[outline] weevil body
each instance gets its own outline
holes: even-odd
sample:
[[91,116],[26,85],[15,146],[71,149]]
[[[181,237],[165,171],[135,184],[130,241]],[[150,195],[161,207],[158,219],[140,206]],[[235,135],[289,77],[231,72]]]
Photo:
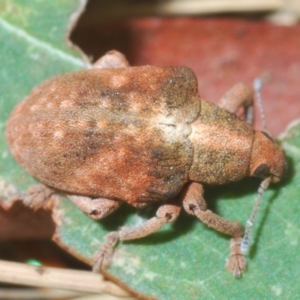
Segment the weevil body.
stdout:
[[238,246],[244,231],[241,225],[226,220],[206,209],[206,204],[203,198],[203,184],[222,184],[249,176],[270,177],[272,181],[277,181],[282,177],[285,161],[283,152],[266,134],[254,131],[250,125],[241,120],[233,113],[243,104],[240,100],[235,104],[227,107],[232,113],[199,98],[197,87],[197,79],[190,69],[183,67],[157,67],[151,66],[129,67],[124,57],[117,52],[110,52],[96,64],[93,69],[59,75],[37,86],[26,99],[15,108],[7,124],[6,135],[12,154],[22,167],[47,186],[65,192],[70,199],[93,218],[100,219],[117,209],[124,202],[136,207],[142,207],[157,201],[163,202],[157,212],[156,216],[137,228],[123,228],[118,231],[108,235],[106,244],[97,257],[96,269],[106,267],[111,259],[106,254],[112,252],[117,240],[128,240],[143,237],[155,231],[163,225],[176,219],[182,204],[186,211],[217,230],[231,235],[234,244],[228,268],[237,276],[244,272],[246,264]]

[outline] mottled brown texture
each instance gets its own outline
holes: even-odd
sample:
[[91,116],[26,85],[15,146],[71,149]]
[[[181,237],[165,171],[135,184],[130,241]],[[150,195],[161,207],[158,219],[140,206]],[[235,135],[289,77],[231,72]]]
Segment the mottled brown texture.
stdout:
[[162,68],[145,66],[117,69],[95,69],[61,75],[44,82],[33,90],[29,97],[17,106],[8,122],[6,135],[12,152],[18,162],[32,175],[45,184],[68,193],[121,200],[139,206],[149,202],[168,199],[177,195],[183,185],[188,179],[188,172],[192,162],[192,145],[188,138],[191,123],[197,118],[200,112],[200,101],[198,97],[196,78],[190,69],[168,67]]
[[213,104],[206,101],[202,101],[201,110],[201,117],[192,124],[193,131],[190,137],[190,139],[194,147],[194,157],[192,166],[190,172],[190,180],[212,184],[223,184],[231,181],[235,181],[244,177],[248,174],[248,170],[252,148],[253,130],[249,125],[239,119],[235,115],[224,110]]

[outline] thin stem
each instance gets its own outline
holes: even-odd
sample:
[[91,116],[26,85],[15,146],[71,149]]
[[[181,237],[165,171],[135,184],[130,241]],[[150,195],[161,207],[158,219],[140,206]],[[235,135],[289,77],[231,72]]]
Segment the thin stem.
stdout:
[[58,300],[67,299],[78,299],[87,295],[87,293],[82,293],[71,291],[62,290],[50,288],[20,288],[17,287],[13,288],[0,288],[0,299],[10,300],[37,300],[44,299],[42,300],[50,299],[48,300],[60,299]]
[[91,272],[47,267],[37,267],[24,264],[0,260],[0,282],[14,284],[39,287],[48,287],[75,291],[79,292],[100,293],[105,293],[122,297],[130,296],[129,294],[113,283],[104,279],[102,275]]

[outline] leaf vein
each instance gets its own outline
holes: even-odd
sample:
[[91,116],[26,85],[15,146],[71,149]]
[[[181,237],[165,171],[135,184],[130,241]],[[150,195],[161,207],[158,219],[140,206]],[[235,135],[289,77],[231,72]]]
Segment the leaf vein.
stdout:
[[53,54],[62,59],[66,61],[66,60],[70,62],[75,65],[83,67],[84,65],[83,61],[82,60],[72,56],[54,47],[50,44],[43,41],[41,41],[27,33],[25,30],[20,29],[4,20],[3,18],[0,18],[0,26],[1,26],[6,30],[23,39],[39,48],[46,50],[48,52]]

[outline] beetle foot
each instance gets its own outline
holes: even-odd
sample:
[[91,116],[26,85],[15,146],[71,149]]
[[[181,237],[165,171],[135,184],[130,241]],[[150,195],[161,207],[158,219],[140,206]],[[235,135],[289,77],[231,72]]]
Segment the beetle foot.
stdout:
[[52,206],[51,197],[54,193],[54,191],[47,187],[43,185],[33,185],[28,188],[26,196],[24,196],[23,201],[24,205],[25,205],[36,210],[41,208],[50,209],[51,209]]
[[246,259],[244,255],[241,250],[241,246],[242,238],[240,237],[238,238],[232,238],[230,242],[230,249],[231,249],[230,253],[230,257],[226,265],[227,270],[232,273],[235,278],[238,278],[242,276],[242,275],[246,270],[247,264]]
[[98,273],[99,272],[103,269],[107,269],[110,265],[112,261],[114,250],[119,240],[119,236],[118,232],[111,232],[104,237],[104,243],[101,248],[99,252],[95,255],[93,259],[94,263],[93,267],[93,271]]

